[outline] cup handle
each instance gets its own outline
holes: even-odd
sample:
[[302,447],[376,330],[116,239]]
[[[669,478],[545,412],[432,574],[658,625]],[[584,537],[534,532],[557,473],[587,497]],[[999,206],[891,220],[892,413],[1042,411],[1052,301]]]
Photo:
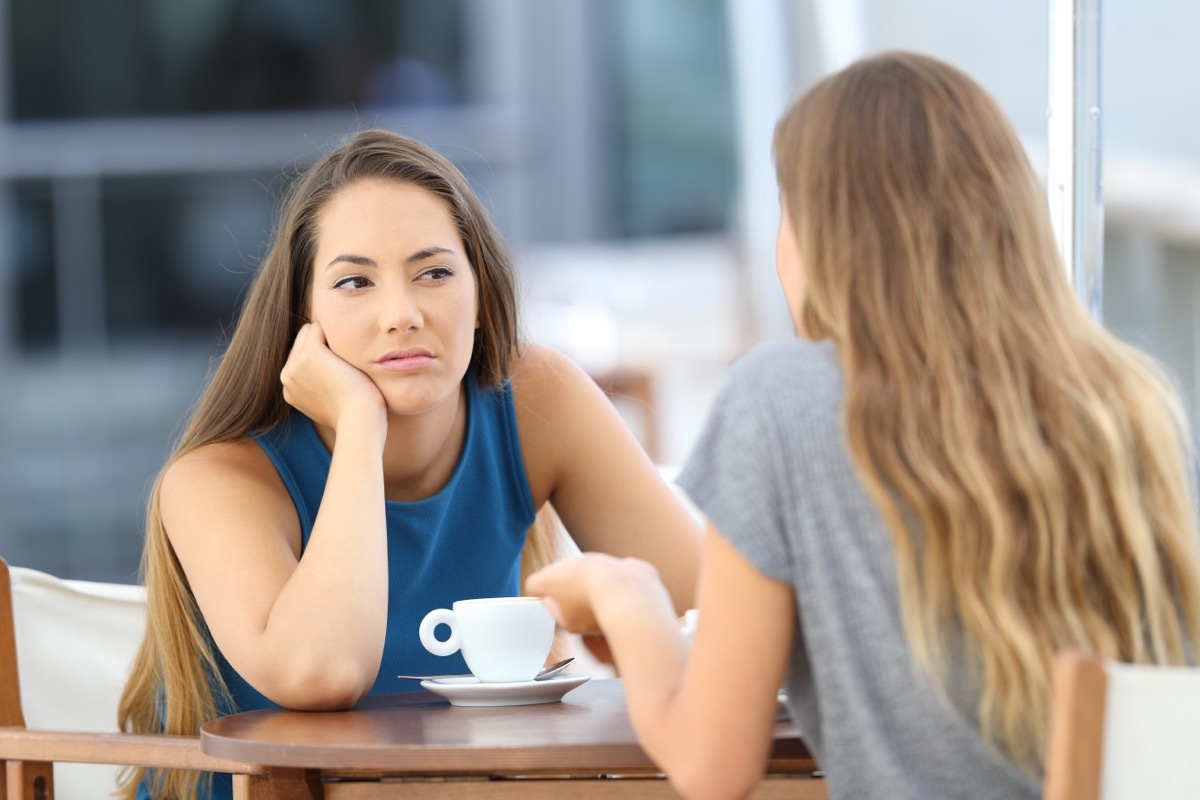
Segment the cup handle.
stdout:
[[[420,623],[419,630],[420,641],[427,650],[435,655],[442,656],[448,656],[458,651],[461,645],[460,635],[455,625],[455,616],[453,610],[441,608],[429,612]],[[435,635],[435,629],[442,624],[447,625],[450,629],[450,636],[445,640],[438,640]]]

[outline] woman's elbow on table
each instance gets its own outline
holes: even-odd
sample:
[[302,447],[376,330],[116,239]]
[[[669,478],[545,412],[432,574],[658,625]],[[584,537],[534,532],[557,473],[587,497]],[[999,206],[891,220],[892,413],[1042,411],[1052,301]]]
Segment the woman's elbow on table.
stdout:
[[699,746],[688,746],[676,765],[665,765],[667,776],[672,786],[680,795],[688,800],[732,800],[745,797],[750,794],[762,778],[764,764],[744,763],[741,759],[729,757],[729,753],[714,753]]
[[349,708],[369,692],[375,677],[373,672],[363,669],[362,665],[347,659],[332,662],[324,659],[298,659],[288,665],[287,669],[277,676],[270,691],[262,691],[272,701],[284,707],[299,710],[336,710]]
[[679,771],[668,772],[668,778],[673,788],[686,800],[735,800],[748,796],[758,784],[762,776],[761,770],[733,770],[715,769],[710,765],[697,764],[695,768]]

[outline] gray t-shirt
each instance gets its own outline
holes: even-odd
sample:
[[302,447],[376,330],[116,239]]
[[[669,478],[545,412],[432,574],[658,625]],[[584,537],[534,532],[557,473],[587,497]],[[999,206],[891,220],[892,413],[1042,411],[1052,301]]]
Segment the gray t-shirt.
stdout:
[[938,694],[929,678],[911,660],[901,623],[893,549],[885,524],[853,467],[843,435],[840,414],[843,381],[832,345],[799,340],[761,345],[740,358],[728,372],[700,440],[677,481],[711,522],[764,576],[788,583],[795,591],[798,617],[787,687],[790,712],[826,775],[833,798],[1005,798],[1039,798],[1038,784],[984,741],[974,720],[977,691],[961,673],[949,676],[946,695]]

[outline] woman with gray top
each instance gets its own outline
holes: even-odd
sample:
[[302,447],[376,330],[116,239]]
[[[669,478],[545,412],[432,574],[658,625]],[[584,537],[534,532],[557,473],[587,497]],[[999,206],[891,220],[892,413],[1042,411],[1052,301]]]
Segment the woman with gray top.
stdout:
[[858,62],[819,83],[786,112],[775,131],[775,156],[783,211],[776,254],[779,278],[801,339],[758,347],[731,368],[702,437],[678,480],[709,519],[697,593],[700,619],[689,654],[654,568],[635,560],[592,554],[545,568],[527,581],[570,630],[604,634],[625,684],[633,722],[648,752],[687,797],[738,797],[757,782],[770,746],[778,686],[786,685],[791,713],[826,774],[833,798],[1039,797],[1052,657],[1060,649],[1081,648],[1121,662],[1187,663],[1200,636],[1200,555],[1191,471],[1192,441],[1175,393],[1149,359],[1101,329],[1075,297],[1058,253],[1041,188],[1015,131],[993,99],[970,78],[947,64],[916,54],[888,53]]

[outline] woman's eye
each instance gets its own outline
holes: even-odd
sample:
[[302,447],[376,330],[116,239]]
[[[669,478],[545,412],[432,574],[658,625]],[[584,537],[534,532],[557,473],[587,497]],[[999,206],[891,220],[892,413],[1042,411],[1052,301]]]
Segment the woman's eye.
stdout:
[[443,281],[451,277],[455,274],[453,270],[449,268],[439,266],[426,270],[419,275],[419,279],[437,282]]
[[365,288],[370,285],[370,281],[366,278],[362,276],[348,276],[338,280],[333,284],[333,288],[338,289],[360,289]]

